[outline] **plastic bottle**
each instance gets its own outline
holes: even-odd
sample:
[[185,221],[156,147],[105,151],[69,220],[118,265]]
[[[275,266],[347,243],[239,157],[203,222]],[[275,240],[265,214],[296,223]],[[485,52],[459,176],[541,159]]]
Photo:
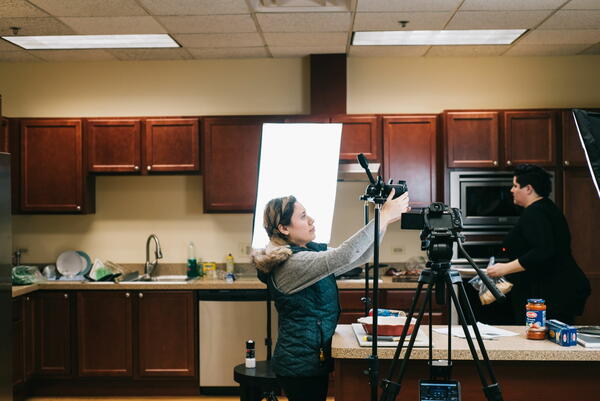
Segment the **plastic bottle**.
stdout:
[[226,272],[227,274],[234,273],[234,259],[231,253],[230,252],[226,258]]
[[255,368],[256,366],[255,351],[255,344],[253,340],[248,340],[246,343],[245,368]]
[[195,255],[195,248],[194,243],[190,240],[188,247],[187,271],[187,277],[189,278],[193,278],[198,277],[199,273],[198,275],[197,263]]

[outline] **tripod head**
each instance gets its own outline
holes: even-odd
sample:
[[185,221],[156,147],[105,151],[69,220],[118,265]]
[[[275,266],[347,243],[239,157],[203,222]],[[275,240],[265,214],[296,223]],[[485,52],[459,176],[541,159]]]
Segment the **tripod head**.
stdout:
[[359,163],[365,170],[370,182],[365,191],[365,194],[360,199],[381,205],[385,202],[391,191],[393,188],[395,190],[394,199],[400,196],[407,191],[407,186],[406,181],[398,181],[395,185],[391,178],[388,183],[384,183],[382,177],[378,176],[376,181],[373,177],[368,167],[368,162],[364,154],[360,153],[357,157]]

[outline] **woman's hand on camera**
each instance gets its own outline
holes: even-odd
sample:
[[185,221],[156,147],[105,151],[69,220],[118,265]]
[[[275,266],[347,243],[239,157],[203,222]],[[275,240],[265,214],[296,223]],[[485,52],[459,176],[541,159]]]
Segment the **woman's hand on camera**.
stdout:
[[393,199],[396,190],[392,189],[388,197],[381,210],[381,219],[382,225],[387,226],[388,224],[396,222],[400,220],[402,214],[410,211],[408,191],[400,196],[399,198]]

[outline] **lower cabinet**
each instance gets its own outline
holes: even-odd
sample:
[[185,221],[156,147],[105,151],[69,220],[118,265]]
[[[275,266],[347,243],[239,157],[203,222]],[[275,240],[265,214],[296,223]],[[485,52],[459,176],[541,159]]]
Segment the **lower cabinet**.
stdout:
[[37,376],[58,377],[70,377],[72,372],[72,356],[71,352],[72,348],[71,326],[73,322],[71,314],[72,310],[71,293],[62,291],[45,291],[36,294],[36,372]]

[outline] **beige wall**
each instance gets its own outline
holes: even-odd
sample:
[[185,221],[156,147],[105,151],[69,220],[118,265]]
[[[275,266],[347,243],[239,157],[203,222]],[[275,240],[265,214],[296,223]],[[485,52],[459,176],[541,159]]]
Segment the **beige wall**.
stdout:
[[[309,113],[307,61],[298,59],[272,60],[223,60],[155,62],[61,63],[0,63],[0,92],[3,96],[4,115],[11,117],[112,116],[274,114]],[[64,249],[83,249],[92,256],[119,262],[143,262],[145,238],[152,232],[159,234],[164,250],[165,262],[185,262],[187,241],[193,240],[203,260],[223,261],[227,252],[232,252],[238,261],[248,261],[238,248],[249,243],[252,220],[249,214],[202,214],[201,176],[155,177],[98,177],[96,185],[97,213],[85,216],[15,216],[13,220],[14,246],[30,248],[23,262],[50,262]],[[446,108],[600,107],[600,55],[556,58],[351,58],[348,62],[348,113],[437,113]],[[365,183],[339,183],[332,244],[337,245],[363,224],[362,205],[358,198],[365,187]],[[418,231],[402,231],[394,225],[384,239],[381,258],[386,261],[402,261],[419,253]],[[392,248],[404,247],[404,253],[392,255]]]

